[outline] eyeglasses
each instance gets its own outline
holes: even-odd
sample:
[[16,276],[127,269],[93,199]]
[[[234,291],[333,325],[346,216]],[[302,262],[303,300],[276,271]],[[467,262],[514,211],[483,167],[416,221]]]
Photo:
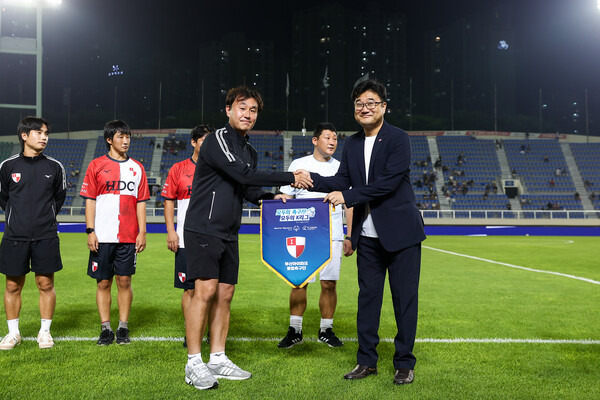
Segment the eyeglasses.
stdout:
[[373,110],[377,107],[376,106],[383,103],[383,101],[378,102],[372,101],[367,102],[365,103],[358,101],[354,103],[355,109],[356,111],[360,111],[361,110],[366,106],[368,110]]

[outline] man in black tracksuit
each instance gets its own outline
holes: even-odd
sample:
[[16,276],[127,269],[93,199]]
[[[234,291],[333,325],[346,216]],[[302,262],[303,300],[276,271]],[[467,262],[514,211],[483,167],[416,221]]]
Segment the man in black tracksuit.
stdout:
[[[187,274],[189,279],[195,282],[194,294],[185,316],[188,351],[188,362],[185,369],[187,383],[199,389],[217,388],[217,378],[240,380],[250,378],[252,373],[242,370],[225,356],[225,344],[229,327],[230,306],[238,276],[239,263],[238,242],[238,232],[241,222],[242,203],[244,199],[256,203],[263,199],[287,199],[286,195],[277,195],[262,191],[261,186],[277,186],[291,184],[308,188],[311,180],[305,175],[288,172],[257,172],[257,151],[249,144],[247,132],[251,130],[262,107],[262,100],[259,93],[245,87],[230,89],[226,99],[226,110],[230,121],[226,126],[207,136],[200,150],[192,186],[192,192],[184,226],[184,237],[187,253]],[[207,321],[210,326],[210,361],[205,365],[201,357],[201,340]]]
[[0,349],[9,350],[20,344],[21,338],[18,326],[21,302],[21,294],[25,281],[26,274],[33,270],[35,274],[35,280],[40,293],[39,305],[41,317],[41,327],[37,340],[40,348],[50,348],[54,345],[50,330],[56,299],[54,288],[54,273],[62,269],[56,218],[65,200],[66,194],[66,181],[64,168],[60,162],[41,153],[48,143],[48,124],[43,118],[27,117],[18,125],[18,133],[23,152],[12,156],[0,164],[0,205],[5,211],[6,220],[4,233],[0,247],[0,272],[6,275],[6,290],[4,296],[4,302],[9,332],[0,343]]

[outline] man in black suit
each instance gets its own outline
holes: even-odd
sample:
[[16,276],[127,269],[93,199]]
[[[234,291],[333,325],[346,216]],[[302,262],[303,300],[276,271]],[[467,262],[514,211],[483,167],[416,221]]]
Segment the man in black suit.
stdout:
[[408,134],[384,121],[387,94],[385,86],[373,79],[358,84],[352,94],[356,120],[363,129],[347,139],[343,151],[341,164],[336,175],[332,177],[322,177],[317,174],[311,174],[315,191],[330,192],[324,199],[334,205],[343,204],[354,209],[351,240],[353,249],[357,249],[357,258],[359,289],[357,324],[358,341],[357,366],[343,377],[347,379],[360,379],[377,372],[378,355],[376,349],[379,342],[378,332],[386,273],[388,273],[398,332],[394,339],[395,349],[393,361],[395,369],[394,384],[410,384],[414,379],[414,367],[416,359],[413,353],[417,322],[418,289],[421,258],[421,243],[425,238],[423,221],[415,203],[415,199],[410,180],[411,151]]

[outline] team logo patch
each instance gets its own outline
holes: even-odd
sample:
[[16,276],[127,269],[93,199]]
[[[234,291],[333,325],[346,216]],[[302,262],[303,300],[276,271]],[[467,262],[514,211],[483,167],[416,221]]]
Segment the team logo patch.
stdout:
[[178,277],[181,283],[184,283],[186,280],[186,274],[181,272],[179,272],[178,275]]
[[287,237],[286,240],[286,245],[288,253],[294,258],[298,258],[303,252],[305,248],[305,237]]
[[93,263],[92,261],[92,272],[96,272],[98,268],[98,263],[94,261]]
[[130,170],[133,174],[133,176],[136,176],[137,172],[133,169],[135,168],[130,168]]
[[11,178],[12,176],[12,180],[16,183],[18,183],[21,179],[21,173],[12,173]]

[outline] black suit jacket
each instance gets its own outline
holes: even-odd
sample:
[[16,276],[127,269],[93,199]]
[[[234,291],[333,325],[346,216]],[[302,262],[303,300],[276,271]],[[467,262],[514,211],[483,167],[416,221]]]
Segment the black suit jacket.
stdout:
[[347,139],[343,149],[341,163],[336,176],[326,178],[312,172],[314,190],[322,192],[341,191],[344,197],[346,206],[354,208],[351,239],[353,248],[356,249],[365,216],[366,203],[369,204],[373,221],[382,246],[388,251],[393,252],[409,247],[421,242],[425,239],[424,225],[420,212],[416,207],[414,194],[410,180],[411,151],[409,138],[406,132],[384,121],[375,141],[369,166],[369,184],[366,183],[364,153],[365,133],[361,130]]

